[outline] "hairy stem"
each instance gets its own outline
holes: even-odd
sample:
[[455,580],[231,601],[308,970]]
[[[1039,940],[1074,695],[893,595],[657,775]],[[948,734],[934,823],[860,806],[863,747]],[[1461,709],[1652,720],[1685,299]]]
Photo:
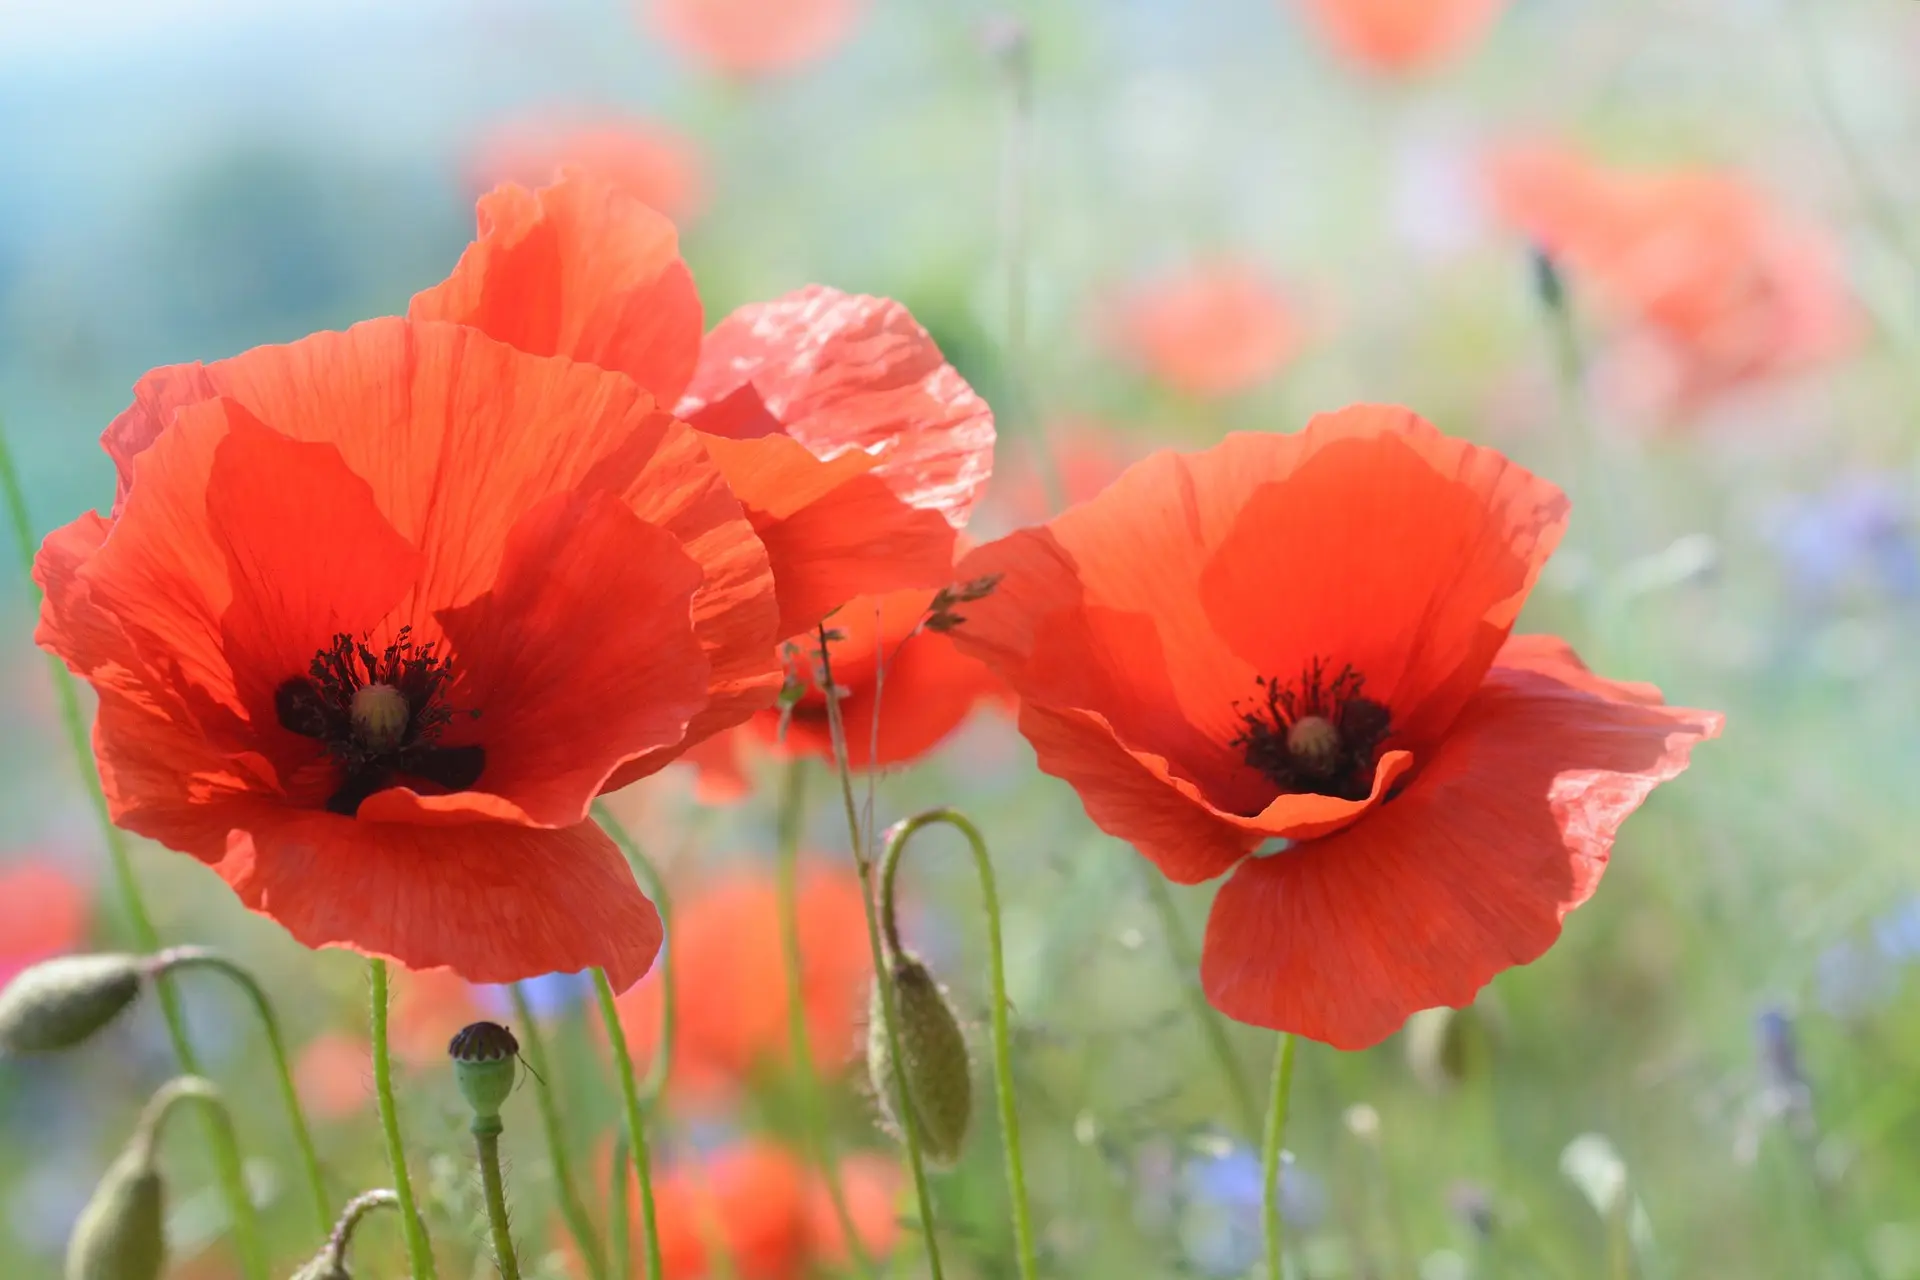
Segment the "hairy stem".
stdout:
[[596,968],[593,974],[599,1009],[609,1040],[623,1108],[627,1139],[640,1197],[642,1235],[647,1265],[644,1274],[648,1280],[663,1280],[662,1252],[651,1175],[646,1118],[626,1037],[620,1022],[614,992],[605,970]]
[[437,1280],[437,1270],[425,1226],[418,1213],[408,1171],[404,1141],[399,1124],[394,1093],[388,1031],[389,1001],[389,977],[386,961],[375,957],[369,963],[371,994],[371,1036],[377,1106],[400,1212],[412,1280]]
[[502,1280],[520,1280],[520,1271],[512,1235],[499,1151],[499,1140],[503,1125],[498,1115],[484,1117],[476,1116],[470,1128],[474,1138],[496,1264]]
[[980,884],[987,925],[992,1002],[991,1023],[995,1065],[995,1085],[1021,1280],[1036,1280],[1038,1269],[1015,1101],[999,901],[996,882],[984,837],[973,823],[957,811],[945,808],[928,811],[895,825],[888,837],[883,858],[880,897],[883,931],[894,952],[900,952],[895,906],[897,871],[912,836],[929,826],[943,823],[959,831],[969,843]]

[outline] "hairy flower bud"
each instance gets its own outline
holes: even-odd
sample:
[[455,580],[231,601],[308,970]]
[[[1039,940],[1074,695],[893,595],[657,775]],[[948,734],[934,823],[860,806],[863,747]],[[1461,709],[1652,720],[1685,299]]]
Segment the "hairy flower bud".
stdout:
[[[938,1165],[952,1165],[963,1147],[971,1115],[971,1080],[968,1048],[957,1018],[941,986],[922,963],[910,955],[895,956],[891,968],[901,1054],[899,1077],[903,1080],[925,1158]],[[868,1062],[874,1093],[885,1128],[900,1137],[903,1117],[896,1088],[893,1058],[884,1019],[881,988],[876,981],[870,999]]]
[[63,956],[25,968],[0,993],[0,1053],[17,1054],[59,1051],[77,1046],[104,1028],[139,997],[147,968],[139,957],[118,953]]
[[113,1161],[75,1222],[66,1257],[65,1280],[158,1280],[165,1262],[163,1181],[152,1159],[152,1143],[141,1135]]
[[449,1046],[449,1055],[453,1060],[456,1083],[476,1117],[494,1119],[510,1096],[516,1081],[519,1046],[516,1039],[505,1026],[484,1021],[470,1024],[455,1035]]

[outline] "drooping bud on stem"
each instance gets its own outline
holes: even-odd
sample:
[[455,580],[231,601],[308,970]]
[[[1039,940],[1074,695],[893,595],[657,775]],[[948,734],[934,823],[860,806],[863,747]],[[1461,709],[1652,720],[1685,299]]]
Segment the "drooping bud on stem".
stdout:
[[231,1129],[230,1117],[216,1087],[202,1078],[180,1077],[164,1085],[150,1098],[125,1148],[112,1162],[76,1222],[68,1245],[65,1280],[158,1280],[165,1262],[164,1218],[165,1188],[156,1160],[157,1146],[168,1115],[182,1102],[196,1102],[210,1109],[218,1123]]
[[150,969],[142,958],[121,952],[56,957],[22,970],[0,993],[0,1054],[52,1053],[78,1046],[103,1029],[137,1000]]
[[962,1152],[971,1117],[971,1063],[964,1035],[945,992],[923,963],[909,953],[893,955],[887,980],[893,987],[900,1055],[897,1070],[884,1020],[883,997],[877,979],[870,997],[868,1063],[874,1092],[884,1125],[898,1138],[910,1112],[925,1156],[936,1165],[951,1166]]
[[398,1206],[398,1197],[394,1191],[383,1189],[362,1193],[345,1206],[328,1240],[317,1255],[294,1273],[292,1280],[353,1280],[346,1262],[352,1236],[362,1219],[377,1209]]

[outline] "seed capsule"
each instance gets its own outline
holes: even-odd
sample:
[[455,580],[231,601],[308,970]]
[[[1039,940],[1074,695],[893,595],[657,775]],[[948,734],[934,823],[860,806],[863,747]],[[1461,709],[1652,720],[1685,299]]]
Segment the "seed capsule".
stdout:
[[0,993],[0,1053],[13,1054],[53,1052],[78,1046],[109,1024],[140,996],[146,967],[138,956],[116,953],[63,956],[36,964],[19,973]]
[[152,1160],[151,1142],[137,1138],[109,1167],[75,1223],[66,1258],[65,1280],[158,1280],[165,1262],[163,1181]]
[[[902,1060],[899,1075],[904,1079],[924,1157],[938,1165],[952,1165],[962,1152],[971,1114],[971,1076],[968,1050],[959,1022],[941,986],[918,959],[905,954],[895,957],[891,970]],[[869,1072],[884,1126],[897,1137],[902,1136],[901,1115],[879,984],[875,982],[870,996],[868,1054]]]
[[449,1046],[449,1056],[453,1059],[456,1082],[476,1117],[497,1118],[501,1108],[510,1096],[516,1081],[519,1047],[516,1039],[506,1027],[485,1021],[470,1024],[455,1035]]

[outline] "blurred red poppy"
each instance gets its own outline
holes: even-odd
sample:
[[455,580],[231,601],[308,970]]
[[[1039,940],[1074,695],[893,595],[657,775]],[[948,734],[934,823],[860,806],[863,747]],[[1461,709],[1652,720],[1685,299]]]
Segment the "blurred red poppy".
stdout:
[[671,222],[602,183],[575,175],[538,192],[506,185],[479,201],[479,236],[446,282],[415,297],[409,314],[469,324],[531,353],[563,355],[626,374],[691,424],[743,505],[773,564],[782,639],[806,633],[833,610],[858,596],[948,583],[955,537],[991,471],[992,414],[899,303],[813,286],[738,309],[702,338],[701,305]]
[[[324,1031],[303,1045],[294,1064],[296,1086],[302,1103],[315,1119],[329,1123],[349,1118],[366,1110],[372,1096],[371,1048],[365,1039],[337,1031]],[[445,1042],[439,1048],[444,1059]]]
[[418,1069],[445,1068],[450,1040],[460,1030],[483,1016],[472,985],[451,969],[401,970],[392,975],[392,995],[389,1016],[389,1042],[395,1059]]
[[1224,258],[1199,263],[1138,288],[1122,299],[1112,335],[1123,351],[1147,372],[1187,394],[1206,397],[1223,396],[1247,390],[1271,378],[1294,356],[1300,337],[1283,296],[1261,267],[1248,261]]
[[[673,927],[673,965],[678,1001],[670,1085],[683,1102],[719,1101],[738,1092],[758,1066],[788,1062],[787,975],[774,880],[768,871],[743,869],[724,874],[676,897]],[[797,900],[802,967],[801,988],[812,1056],[824,1069],[837,1069],[851,1059],[856,1047],[856,1026],[864,1010],[871,965],[859,884],[852,870],[821,860],[802,863]],[[657,1042],[662,978],[657,974],[620,997],[620,1020],[637,1057],[646,1057]]]
[[1602,302],[1626,322],[1638,397],[1669,413],[1685,415],[1727,390],[1827,363],[1850,349],[1860,335],[1859,317],[1829,238],[1784,214],[1738,176],[1702,170],[1642,171],[1608,168],[1568,150],[1544,146],[1516,148],[1496,155],[1487,167],[1492,195],[1502,215],[1577,282],[1589,282]]
[[602,965],[620,987],[644,974],[659,944],[659,923],[618,849],[587,817],[589,804],[617,770],[638,775],[771,700],[778,685],[774,586],[766,553],[698,438],[625,377],[567,360],[537,357],[455,324],[385,319],[216,362],[153,370],[103,439],[121,474],[113,516],[88,515],[49,536],[35,567],[47,596],[37,637],[100,694],[95,748],[114,821],[212,865],[243,900],[310,946],[340,945],[488,983]]
[[[1127,450],[1114,426],[1088,418],[1064,418],[1048,423],[1042,437],[1053,479],[1058,482],[1062,508],[1087,500],[1115,481],[1140,454]],[[1012,526],[1037,524],[1060,512],[1047,498],[1047,481],[1042,478],[1031,449],[1013,449],[1012,467],[999,466],[983,506],[990,508],[997,524]]]
[[759,76],[788,69],[824,57],[847,39],[865,7],[865,0],[643,0],[645,17],[654,32],[683,55],[717,72],[740,77]]
[[1364,405],[1316,418],[1298,435],[1237,434],[1202,454],[1155,454],[1093,501],[971,554],[961,572],[1006,575],[955,636],[1004,675],[1022,699],[1020,723],[1044,771],[1071,782],[1096,824],[1133,844],[1172,880],[1191,884],[1233,872],[1214,903],[1201,973],[1211,1002],[1232,1017],[1352,1049],[1378,1042],[1418,1008],[1466,1004],[1495,973],[1544,953],[1566,914],[1595,890],[1617,828],[1656,784],[1683,771],[1692,744],[1719,731],[1718,714],[1661,706],[1657,690],[1594,677],[1558,639],[1508,634],[1567,517],[1564,495],[1494,452],[1446,437],[1405,409]]
[[1404,73],[1424,69],[1457,56],[1483,37],[1507,5],[1507,0],[1300,0],[1305,12],[1342,56],[1363,68],[1390,73]]
[[85,942],[90,916],[90,891],[61,866],[43,859],[15,862],[0,869],[0,986],[6,983],[21,970],[46,959],[72,951]]
[[477,149],[470,169],[482,192],[509,181],[534,189],[554,181],[569,169],[585,172],[684,225],[706,207],[709,184],[704,158],[692,140],[655,121],[637,118],[590,122],[533,119],[508,122],[486,137]]
[[[654,1180],[662,1257],[662,1280],[702,1280],[730,1273],[739,1280],[798,1280],[845,1261],[844,1237],[821,1178],[785,1148],[760,1139],[743,1139],[709,1153],[691,1156],[671,1165]],[[839,1167],[853,1225],[870,1257],[886,1257],[898,1237],[894,1205],[903,1181],[898,1167],[881,1156],[861,1152],[844,1158]],[[628,1210],[636,1222],[640,1213],[637,1188],[630,1187]],[[645,1260],[635,1259],[634,1277],[644,1275]],[[724,1249],[725,1267],[716,1255]]]

